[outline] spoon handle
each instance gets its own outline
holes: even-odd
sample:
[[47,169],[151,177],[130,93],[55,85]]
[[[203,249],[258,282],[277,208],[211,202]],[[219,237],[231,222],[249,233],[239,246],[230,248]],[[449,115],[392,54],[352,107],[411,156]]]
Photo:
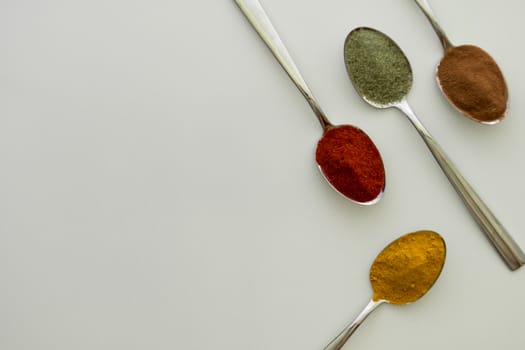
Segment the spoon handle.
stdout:
[[430,22],[442,45],[445,51],[453,46],[450,41],[446,35],[444,31],[438,23],[435,16],[428,3],[427,0],[415,0],[416,3],[425,15]]
[[386,301],[381,300],[377,301],[371,300],[365,307],[359,315],[348,325],[342,330],[340,334],[333,339],[323,350],[337,350],[341,349],[349,338],[367,317],[371,313],[380,305]]
[[318,118],[324,130],[331,126],[331,125],[312,93],[290,55],[286,47],[283,43],[279,35],[258,0],[234,0],[240,9],[269,48],[275,57],[281,65],[305,98]]
[[511,270],[515,270],[525,264],[525,254],[503,226],[462,175],[418,119],[405,99],[396,107],[406,114],[423,139],[436,160],[447,177],[469,210],[471,214],[492,243],[507,265]]

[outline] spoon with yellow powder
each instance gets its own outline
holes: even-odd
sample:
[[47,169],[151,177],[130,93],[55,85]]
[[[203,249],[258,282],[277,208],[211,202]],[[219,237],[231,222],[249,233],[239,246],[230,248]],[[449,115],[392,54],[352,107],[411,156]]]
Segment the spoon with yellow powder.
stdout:
[[437,21],[427,1],[423,0],[414,0],[430,22],[440,41],[445,52],[444,56],[438,66],[436,74],[439,87],[448,100],[464,115],[473,120],[485,124],[495,124],[504,118],[508,103],[508,90],[502,72],[492,57],[479,47],[472,45],[453,46]]
[[400,305],[414,302],[424,295],[430,289],[441,273],[445,261],[446,249],[444,240],[438,233],[431,231],[418,231],[404,235],[392,242],[378,254],[372,265],[370,271],[370,280],[373,291],[372,299],[354,321],[350,324],[323,349],[326,350],[340,350],[349,338],[371,312],[384,303],[396,304]]

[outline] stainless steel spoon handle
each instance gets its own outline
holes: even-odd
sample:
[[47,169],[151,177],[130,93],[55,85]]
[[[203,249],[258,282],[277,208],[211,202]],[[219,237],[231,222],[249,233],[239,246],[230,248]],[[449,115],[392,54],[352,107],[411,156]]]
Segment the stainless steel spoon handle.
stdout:
[[438,23],[435,16],[428,3],[427,0],[415,0],[416,3],[425,15],[430,22],[440,41],[445,51],[449,48],[453,47],[450,41],[446,35],[444,31]]
[[294,62],[276,30],[258,0],[234,0],[244,14],[265,43],[305,98],[318,118],[324,130],[331,125],[312,93]]
[[361,313],[348,325],[344,328],[342,332],[331,341],[323,350],[337,350],[341,349],[349,338],[367,317],[380,305],[386,301],[382,300],[378,301],[371,300],[365,307]]
[[491,211],[457,169],[441,148],[421,123],[405,99],[399,104],[396,107],[402,111],[410,120],[426,144],[441,168],[465,204],[476,221],[492,243],[507,265],[511,270],[515,270],[525,264],[525,254],[518,245],[512,238],[505,228],[498,220]]

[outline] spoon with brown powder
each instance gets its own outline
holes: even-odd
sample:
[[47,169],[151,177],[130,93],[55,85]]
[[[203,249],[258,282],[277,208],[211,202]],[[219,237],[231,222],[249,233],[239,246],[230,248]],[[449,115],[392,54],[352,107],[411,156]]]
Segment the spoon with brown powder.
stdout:
[[444,240],[437,232],[426,231],[418,231],[404,235],[394,241],[381,251],[374,261],[370,269],[370,280],[373,291],[373,297],[360,314],[336,337],[326,346],[323,350],[340,350],[349,338],[373,310],[383,303],[402,305],[414,302],[423,296],[433,285],[441,273],[446,258],[446,246]]
[[508,90],[502,72],[492,57],[478,46],[470,45],[453,46],[437,21],[427,1],[423,0],[414,0],[430,22],[440,41],[445,52],[444,56],[438,65],[436,74],[439,87],[448,100],[464,115],[473,120],[485,124],[494,124],[503,119],[507,110],[508,100]]
[[323,129],[323,135],[317,144],[316,155],[316,161],[322,174],[333,188],[343,196],[358,204],[369,205],[377,203],[383,196],[385,184],[385,172],[383,162],[378,149],[368,135],[360,129],[351,125],[334,125],[330,123],[299,71],[270,20],[258,0],[235,0],[236,3],[305,98],[317,117]]

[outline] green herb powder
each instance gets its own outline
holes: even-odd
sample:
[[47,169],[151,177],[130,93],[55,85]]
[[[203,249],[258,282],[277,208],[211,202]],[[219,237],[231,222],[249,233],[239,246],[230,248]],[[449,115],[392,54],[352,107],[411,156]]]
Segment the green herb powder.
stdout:
[[398,102],[409,92],[412,82],[412,72],[409,63],[401,49],[387,36],[371,28],[359,28],[352,31],[346,39],[344,48],[345,60],[347,71],[357,91],[370,103],[381,106],[388,105]]

